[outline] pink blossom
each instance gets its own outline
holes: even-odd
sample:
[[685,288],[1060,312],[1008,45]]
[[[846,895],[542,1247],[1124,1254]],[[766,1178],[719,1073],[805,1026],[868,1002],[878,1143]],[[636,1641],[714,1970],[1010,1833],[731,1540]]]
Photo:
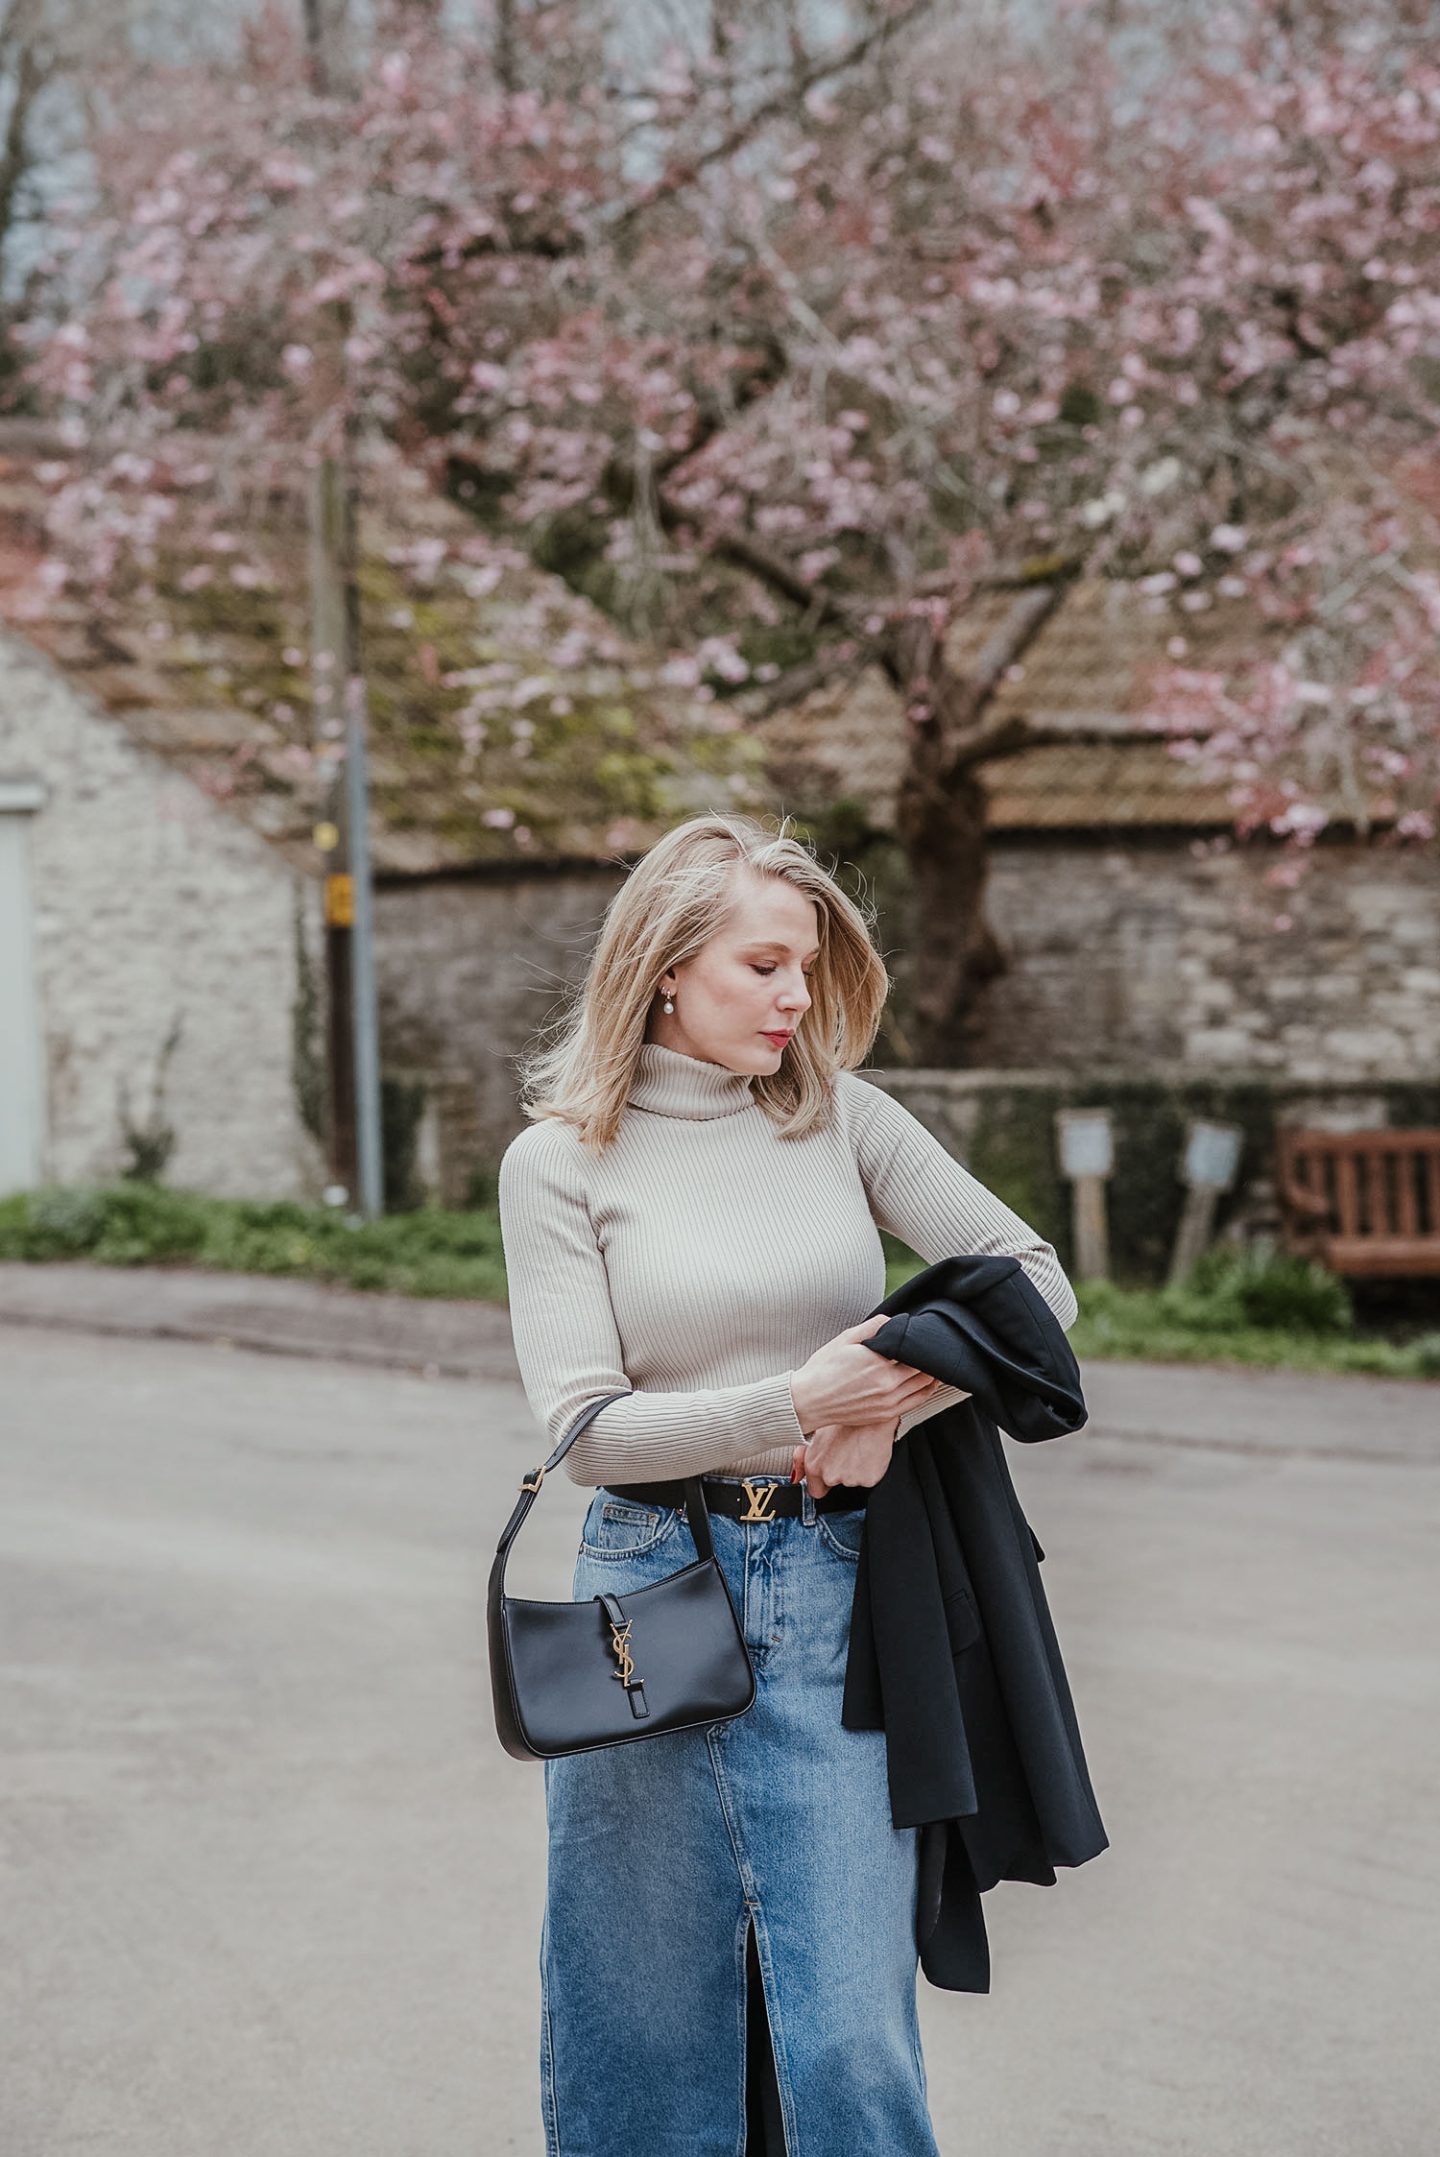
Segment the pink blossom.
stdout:
[[[302,476],[354,428],[398,442],[433,474],[470,472],[478,551],[408,545],[394,563],[415,584],[453,581],[483,618],[521,546],[579,533],[626,628],[666,639],[661,681],[736,719],[750,672],[738,646],[749,623],[790,623],[832,651],[849,638],[889,668],[918,726],[947,708],[932,683],[906,679],[906,624],[958,619],[976,586],[1044,553],[1095,576],[1131,575],[1173,678],[1154,693],[1192,751],[1233,787],[1237,820],[1308,837],[1287,785],[1328,802],[1340,778],[1391,791],[1395,824],[1435,801],[1440,614],[1434,248],[1440,116],[1433,59],[1419,47],[1372,41],[1374,0],[1355,0],[1351,23],[1298,22],[1273,0],[1199,19],[1162,10],[1148,96],[1117,125],[1121,77],[1097,12],[1070,9],[1057,37],[1028,41],[1000,13],[978,68],[957,41],[895,38],[725,147],[746,105],[721,50],[698,60],[676,43],[646,73],[642,104],[601,94],[612,75],[585,10],[561,0],[518,22],[524,90],[497,83],[493,50],[416,10],[386,23],[341,90],[315,97],[294,23],[272,15],[234,60],[118,74],[94,152],[94,201],[74,198],[52,250],[49,314],[26,345],[28,389],[81,444],[100,410],[136,463],[89,461],[89,492],[57,476],[52,536],[102,610],[167,535],[165,498],[184,499],[197,555],[238,555],[234,483],[181,479],[181,439],[229,442],[258,490],[266,468]],[[598,611],[575,638],[538,628],[523,664],[449,668],[477,756],[485,718],[555,698],[562,647],[582,666],[614,657]],[[1217,598],[1246,605],[1255,633],[1211,666],[1183,667]]]

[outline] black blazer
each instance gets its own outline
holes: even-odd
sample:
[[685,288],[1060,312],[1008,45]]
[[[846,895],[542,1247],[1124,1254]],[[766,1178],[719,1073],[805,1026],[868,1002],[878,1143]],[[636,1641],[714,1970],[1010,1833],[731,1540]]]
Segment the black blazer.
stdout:
[[990,1989],[990,1960],[980,1894],[1002,1878],[1054,1885],[1056,1866],[1078,1866],[1109,1846],[1089,1778],[1071,1695],[1038,1569],[1043,1554],[1019,1507],[997,1425],[1027,1443],[1078,1430],[1087,1418],[1076,1359],[1059,1321],[1014,1257],[955,1256],[925,1267],[875,1307],[892,1316],[865,1344],[973,1395],[920,1423],[897,1442],[885,1477],[870,1491],[854,1592],[841,1720],[849,1728],[885,1729],[893,1826],[921,1828],[917,1942],[923,1974],[940,1988],[982,1992]]

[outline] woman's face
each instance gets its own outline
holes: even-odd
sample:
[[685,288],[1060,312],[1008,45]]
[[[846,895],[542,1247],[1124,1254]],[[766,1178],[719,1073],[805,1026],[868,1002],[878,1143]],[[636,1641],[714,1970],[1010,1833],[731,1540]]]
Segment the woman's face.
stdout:
[[764,1074],[778,1070],[789,1035],[800,1025],[811,1001],[807,978],[818,952],[819,908],[785,880],[748,871],[736,871],[735,902],[729,922],[692,958],[668,970],[662,978],[662,993],[672,996],[676,1009],[667,1015],[657,999],[648,1039],[741,1072]]

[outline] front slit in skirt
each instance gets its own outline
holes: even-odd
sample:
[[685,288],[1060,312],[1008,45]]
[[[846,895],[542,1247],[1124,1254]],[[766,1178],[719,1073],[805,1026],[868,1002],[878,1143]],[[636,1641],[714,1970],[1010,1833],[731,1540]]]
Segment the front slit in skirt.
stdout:
[[[762,2157],[783,2157],[746,2128],[766,2095],[755,2058],[755,2001],[747,2001],[747,1961],[761,1975],[785,2157],[939,2157],[927,2103],[916,2003],[919,1831],[891,1825],[883,1731],[845,1730],[839,1717],[863,1511],[818,1512],[805,1492],[801,1517],[751,1524],[711,1514],[713,1539],[757,1673],[756,1702],[739,1718],[548,1760],[544,1766],[548,1840],[547,1893],[541,1939],[541,2105],[548,2157]],[[580,1600],[606,1589],[623,1595],[696,1559],[685,1510],[646,1505],[600,1488],[586,1513],[571,1592]]]

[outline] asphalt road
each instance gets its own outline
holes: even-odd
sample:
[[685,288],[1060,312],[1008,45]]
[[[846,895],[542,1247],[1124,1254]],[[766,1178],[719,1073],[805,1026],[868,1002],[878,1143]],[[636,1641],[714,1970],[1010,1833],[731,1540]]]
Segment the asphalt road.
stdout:
[[[482,1625],[488,1565],[519,1476],[541,1453],[514,1383],[0,1323],[0,2146],[7,2157],[541,2157],[536,2061],[544,1819],[540,1768],[508,1760],[493,1737]],[[1006,1887],[987,1898],[996,1980],[988,1998],[920,1991],[931,2098],[944,2157],[1428,2157],[1437,2145],[1435,2016],[1440,1994],[1440,1703],[1435,1552],[1440,1521],[1440,1391],[1419,1385],[1093,1366],[1089,1431],[1010,1458],[1036,1530],[1112,1849],[1053,1888]],[[548,1482],[509,1570],[514,1592],[565,1595],[584,1494],[560,1475]]]

